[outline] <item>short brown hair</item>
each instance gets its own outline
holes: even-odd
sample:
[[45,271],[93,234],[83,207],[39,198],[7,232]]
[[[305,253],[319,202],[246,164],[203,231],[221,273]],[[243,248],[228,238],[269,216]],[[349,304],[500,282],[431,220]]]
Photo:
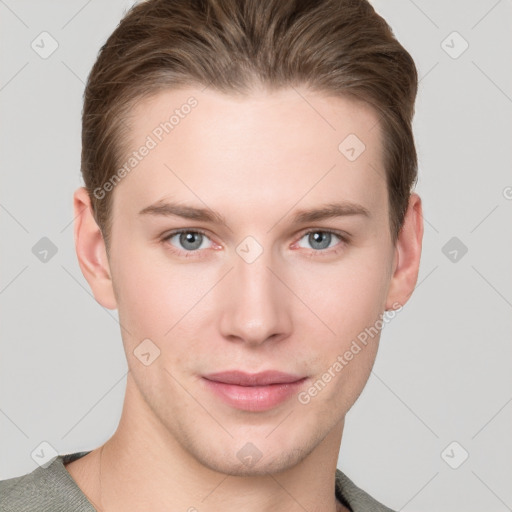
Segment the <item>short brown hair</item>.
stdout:
[[[412,121],[418,84],[417,72],[413,59],[395,38],[391,28],[366,0],[146,0],[131,8],[102,47],[88,78],[84,94],[82,134],[81,172],[91,199],[93,213],[103,235],[108,251],[112,224],[112,192],[105,195],[103,186],[116,172],[126,152],[129,129],[126,120],[136,102],[155,93],[183,86],[204,86],[228,94],[248,94],[255,83],[271,89],[300,85],[331,95],[356,98],[370,104],[378,114],[383,137],[383,153],[388,195],[390,233],[395,244],[404,219],[411,191],[417,180],[417,157],[412,130]],[[99,198],[95,190],[103,190]]]

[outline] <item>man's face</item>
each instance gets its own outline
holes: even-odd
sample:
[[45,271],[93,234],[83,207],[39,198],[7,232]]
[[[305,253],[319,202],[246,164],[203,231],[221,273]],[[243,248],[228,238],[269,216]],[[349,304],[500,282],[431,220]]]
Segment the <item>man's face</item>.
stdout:
[[[388,203],[378,117],[369,107],[349,100],[289,89],[274,93],[257,92],[243,99],[193,88],[162,93],[140,103],[132,113],[130,142],[133,152],[152,139],[156,144],[114,189],[112,244],[109,260],[127,359],[137,390],[130,390],[133,409],[154,415],[154,424],[196,460],[213,469],[233,474],[258,474],[285,469],[305,458],[329,435],[341,436],[340,423],[365,386],[377,352],[380,332],[362,344],[360,334],[377,323],[386,307],[395,254],[388,223]],[[218,372],[237,371],[253,374],[270,370],[292,374],[299,383],[250,389],[204,379]],[[221,214],[226,223],[139,212],[162,201]],[[296,222],[296,213],[346,201],[364,207],[369,215],[351,214]],[[156,129],[192,96],[198,100],[168,132]],[[142,364],[156,355],[156,346],[161,353],[150,365]],[[355,138],[353,134],[365,144],[363,153]],[[343,357],[352,347],[353,359]]]

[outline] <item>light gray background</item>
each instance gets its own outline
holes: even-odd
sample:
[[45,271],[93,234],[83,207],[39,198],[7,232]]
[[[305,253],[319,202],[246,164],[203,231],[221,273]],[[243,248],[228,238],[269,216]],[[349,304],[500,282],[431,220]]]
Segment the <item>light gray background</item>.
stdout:
[[[418,287],[402,312],[384,328],[377,360],[367,386],[348,415],[338,464],[357,484],[393,509],[408,511],[512,511],[511,260],[511,238],[512,47],[510,39],[512,7],[509,1],[373,0],[375,6],[416,61],[421,79],[414,124],[420,177],[416,190],[423,198],[425,230]],[[0,189],[1,250],[0,281],[0,479],[21,475],[38,467],[29,454],[44,440],[62,453],[94,449],[114,433],[121,412],[127,368],[116,313],[103,308],[94,300],[77,264],[73,240],[72,192],[80,185],[80,120],[84,83],[100,47],[133,1],[26,1],[0,0],[0,136],[2,185]],[[43,30],[49,32],[59,46],[51,56],[43,60],[30,46]],[[44,264],[31,251],[43,236],[54,242],[59,252]],[[457,237],[469,250],[454,262],[442,252],[450,238]],[[470,45],[461,56],[452,58],[464,42],[451,32],[457,31]],[[470,457],[457,469],[450,468],[461,456],[466,450]],[[455,440],[459,444],[443,458],[443,450]]]

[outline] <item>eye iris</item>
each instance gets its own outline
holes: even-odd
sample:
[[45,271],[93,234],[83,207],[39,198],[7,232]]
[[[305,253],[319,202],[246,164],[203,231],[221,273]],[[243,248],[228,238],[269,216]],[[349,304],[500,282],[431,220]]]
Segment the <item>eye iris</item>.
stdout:
[[[313,248],[322,249],[328,248],[330,244],[331,238],[331,234],[326,232],[314,232],[309,234],[309,240]],[[315,243],[320,243],[320,247],[315,247]]]
[[[195,232],[185,232],[180,234],[179,240],[181,245],[185,248],[192,250],[197,249],[201,246],[203,234]],[[192,247],[186,245],[189,243],[192,244]]]

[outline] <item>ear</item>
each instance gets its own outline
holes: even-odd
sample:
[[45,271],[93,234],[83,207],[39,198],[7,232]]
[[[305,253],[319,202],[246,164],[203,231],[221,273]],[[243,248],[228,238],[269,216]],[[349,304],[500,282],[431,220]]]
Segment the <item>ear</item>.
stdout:
[[89,195],[85,187],[81,187],[74,192],[73,203],[75,220],[74,227],[74,233],[75,247],[80,267],[82,272],[90,287],[97,302],[108,309],[117,309],[117,304],[114,292],[112,279],[103,236],[93,214]]
[[386,310],[398,309],[397,303],[403,306],[408,301],[414,290],[417,280],[419,269],[422,245],[423,231],[423,218],[421,197],[414,192],[410,197],[403,225],[396,244],[393,266],[393,273],[386,302]]

